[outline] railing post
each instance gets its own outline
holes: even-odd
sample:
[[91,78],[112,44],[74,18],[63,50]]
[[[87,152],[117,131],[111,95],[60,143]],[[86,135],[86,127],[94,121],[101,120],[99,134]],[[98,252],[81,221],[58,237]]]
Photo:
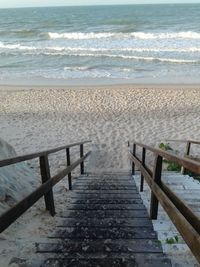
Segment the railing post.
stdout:
[[[80,157],[81,159],[84,155],[84,148],[82,143],[80,146]],[[84,161],[82,161],[80,165],[80,170],[82,176],[84,173]]]
[[[146,154],[146,150],[143,146],[142,151],[142,166],[145,167],[145,162]],[[140,188],[140,192],[143,192],[144,178],[143,174],[142,173],[141,171],[141,175]]]
[[[132,162],[132,175],[135,175],[135,165],[133,161]],[[133,156],[137,155],[136,154],[136,144],[133,144]]]
[[[190,141],[187,141],[185,154],[187,157],[190,153],[191,144]],[[182,166],[181,170],[181,174],[186,174],[186,168]]]
[[[70,156],[70,148],[66,148],[67,160],[67,166],[70,166],[71,165]],[[69,190],[72,190],[72,186],[71,175],[71,171],[68,175],[68,184]]]
[[[40,157],[40,169],[42,181],[42,183],[44,183],[50,179],[51,179],[50,172],[48,157],[47,155]],[[53,194],[52,187],[44,196],[46,209],[49,211],[52,216],[56,215],[55,214],[55,210]]]
[[[157,155],[156,156],[154,165],[153,176],[154,177],[152,177],[155,183],[156,182],[159,186],[161,183],[162,165],[163,158],[161,156]],[[158,209],[158,200],[152,190],[151,194],[150,211],[150,218],[153,219],[157,219]]]

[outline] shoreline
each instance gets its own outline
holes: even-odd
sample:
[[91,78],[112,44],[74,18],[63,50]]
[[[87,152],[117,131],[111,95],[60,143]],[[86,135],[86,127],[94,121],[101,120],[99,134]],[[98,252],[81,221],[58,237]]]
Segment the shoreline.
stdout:
[[124,89],[128,88],[137,89],[161,89],[166,90],[164,89],[187,90],[193,89],[196,90],[200,90],[200,84],[192,83],[185,84],[161,83],[160,84],[156,83],[141,84],[133,83],[129,84],[125,83],[120,83],[122,84],[115,84],[85,85],[86,84],[80,85],[67,85],[69,84],[61,85],[57,84],[53,85],[47,84],[42,85],[40,84],[36,85],[32,84],[23,85],[17,84],[0,84],[0,92],[7,91],[13,91],[40,90],[71,90],[85,90],[106,89]]
[[119,86],[137,86],[141,87],[145,86],[154,86],[158,87],[167,85],[167,86],[171,85],[176,87],[181,85],[185,87],[190,86],[196,86],[200,85],[200,78],[194,77],[182,77],[167,76],[163,77],[155,77],[157,78],[152,77],[131,79],[121,78],[71,78],[67,79],[45,78],[34,77],[30,78],[25,78],[17,79],[13,78],[6,80],[4,79],[0,80],[0,88],[5,87],[28,87],[26,88],[33,87],[35,88],[40,87],[67,87],[101,87],[110,86],[114,87]]

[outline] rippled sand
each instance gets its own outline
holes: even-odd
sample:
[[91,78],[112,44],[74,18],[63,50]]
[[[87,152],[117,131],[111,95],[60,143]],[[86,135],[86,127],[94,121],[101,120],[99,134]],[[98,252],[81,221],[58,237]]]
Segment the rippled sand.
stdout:
[[72,142],[87,139],[93,140],[92,146],[93,154],[92,160],[89,165],[90,169],[93,167],[96,171],[105,168],[108,170],[127,170],[127,140],[131,141],[135,140],[155,145],[166,138],[199,139],[200,129],[200,123],[199,119],[200,115],[200,86],[146,86],[127,85],[123,86],[115,86],[65,88],[38,88],[26,90],[15,87],[11,90],[0,88],[0,113],[1,137],[13,145],[20,154],[54,147]]
[[[41,88],[0,87],[0,137],[13,145],[19,154],[29,153],[87,139],[92,139],[92,156],[87,164],[87,171],[126,171],[130,169],[127,150],[127,141],[137,140],[153,145],[157,145],[165,139],[199,139],[200,133],[200,86],[158,86],[126,85],[124,86],[114,86],[65,88],[47,87]],[[48,212],[45,212],[43,198],[0,236],[0,265],[8,266],[14,257],[24,259],[35,260],[35,242],[47,236],[55,224],[55,219],[49,216]],[[67,195],[67,182],[64,178],[54,189],[57,214],[65,207],[68,200]],[[51,165],[61,168],[67,163],[64,157],[57,156],[51,159]]]

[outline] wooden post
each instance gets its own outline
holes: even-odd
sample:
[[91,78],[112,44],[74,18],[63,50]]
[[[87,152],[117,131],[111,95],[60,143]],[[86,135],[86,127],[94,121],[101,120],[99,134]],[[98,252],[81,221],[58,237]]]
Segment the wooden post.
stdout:
[[[157,155],[156,156],[154,166],[153,175],[153,179],[159,186],[161,183],[162,165],[163,158],[161,156]],[[153,219],[157,219],[158,209],[158,200],[154,194],[155,193],[151,192],[150,213],[150,218]]]
[[[135,175],[135,165],[133,161],[132,164],[132,175]],[[136,144],[133,144],[133,156],[137,155],[136,154]]]
[[[81,144],[80,147],[80,157],[81,159],[84,155],[84,151],[83,144]],[[85,161],[81,162],[80,167],[80,171],[82,176],[84,173],[84,162]]]
[[[48,157],[49,156],[45,155],[40,157],[40,171],[41,173],[42,183],[44,183],[50,179],[51,179],[50,172]],[[44,196],[46,209],[49,211],[52,216],[56,215],[55,214],[55,210],[53,194],[52,187]]]
[[[187,141],[185,154],[187,157],[190,153],[191,143],[188,141]],[[181,174],[184,174],[185,176],[186,172],[186,168],[182,166],[181,170]]]
[[[145,168],[145,162],[146,154],[146,150],[143,146],[142,151],[142,164]],[[140,192],[143,192],[144,178],[143,174],[142,173],[141,171],[141,175],[140,188]]]
[[[67,166],[70,166],[71,165],[70,156],[70,148],[66,148],[67,160]],[[71,175],[71,171],[68,175],[68,184],[69,190],[72,190],[72,186]]]

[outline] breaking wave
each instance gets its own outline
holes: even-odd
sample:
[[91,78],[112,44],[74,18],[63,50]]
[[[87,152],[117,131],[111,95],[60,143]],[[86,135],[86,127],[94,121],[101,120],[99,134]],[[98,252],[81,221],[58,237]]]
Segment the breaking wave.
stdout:
[[96,32],[83,33],[85,32],[78,32],[58,33],[48,32],[48,35],[50,39],[91,39],[112,38],[121,38],[125,39],[129,38],[142,39],[200,39],[200,33],[191,31],[188,31],[184,32],[177,32],[169,33],[171,32],[159,33],[138,32],[125,33],[103,32],[96,33]]

